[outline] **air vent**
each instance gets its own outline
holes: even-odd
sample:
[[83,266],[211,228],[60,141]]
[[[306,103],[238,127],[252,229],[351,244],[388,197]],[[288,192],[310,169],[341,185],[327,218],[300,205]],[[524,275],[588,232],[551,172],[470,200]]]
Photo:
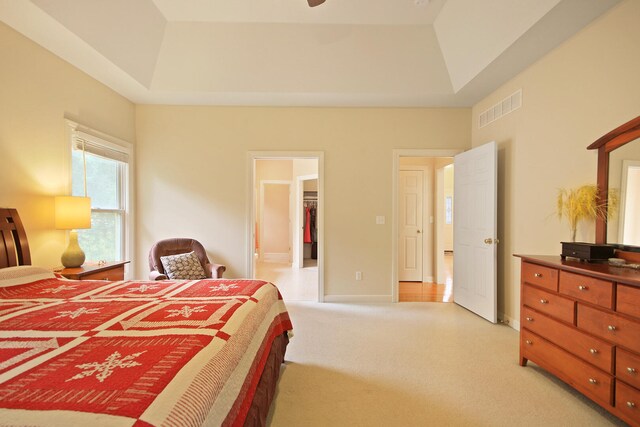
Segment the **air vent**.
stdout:
[[481,128],[516,110],[522,106],[522,90],[520,89],[508,97],[481,113],[479,117],[478,127]]

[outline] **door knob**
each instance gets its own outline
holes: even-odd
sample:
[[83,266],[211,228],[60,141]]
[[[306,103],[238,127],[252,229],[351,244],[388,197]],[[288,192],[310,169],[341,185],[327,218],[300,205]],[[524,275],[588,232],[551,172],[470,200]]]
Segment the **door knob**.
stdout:
[[420,234],[421,232],[421,230],[417,230],[417,233]]
[[493,239],[491,238],[486,238],[485,240],[484,238],[484,243],[487,244],[491,244],[493,243]]

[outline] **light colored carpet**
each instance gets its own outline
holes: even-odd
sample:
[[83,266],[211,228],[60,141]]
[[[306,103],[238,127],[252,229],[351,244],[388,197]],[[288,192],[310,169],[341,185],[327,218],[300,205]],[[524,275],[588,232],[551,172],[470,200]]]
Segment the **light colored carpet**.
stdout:
[[323,304],[289,301],[288,306],[294,327],[294,336],[287,350],[286,359],[268,421],[270,426],[578,426],[607,426],[624,424],[584,397],[531,363],[525,368],[518,366],[518,332],[504,325],[493,325],[454,304],[430,303],[370,304]]

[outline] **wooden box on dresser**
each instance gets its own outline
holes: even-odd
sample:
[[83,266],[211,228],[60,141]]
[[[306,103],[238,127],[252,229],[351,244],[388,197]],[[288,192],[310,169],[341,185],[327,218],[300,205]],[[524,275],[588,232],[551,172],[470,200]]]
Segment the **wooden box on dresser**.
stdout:
[[611,266],[606,263],[588,263],[568,258],[563,260],[558,256],[536,256],[516,255],[522,259],[521,274],[520,363],[523,367],[530,360],[562,380],[629,424],[640,427],[640,270]]

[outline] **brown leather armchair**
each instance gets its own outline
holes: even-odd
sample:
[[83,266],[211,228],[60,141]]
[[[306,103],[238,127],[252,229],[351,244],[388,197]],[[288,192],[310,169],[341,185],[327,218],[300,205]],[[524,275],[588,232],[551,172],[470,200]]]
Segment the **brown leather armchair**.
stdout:
[[223,265],[211,263],[208,258],[205,250],[201,243],[193,239],[183,238],[172,238],[159,241],[152,247],[149,253],[149,267],[150,269],[149,280],[167,280],[168,278],[165,273],[160,257],[163,256],[194,252],[199,259],[207,276],[211,278],[222,278],[223,273],[227,268]]

